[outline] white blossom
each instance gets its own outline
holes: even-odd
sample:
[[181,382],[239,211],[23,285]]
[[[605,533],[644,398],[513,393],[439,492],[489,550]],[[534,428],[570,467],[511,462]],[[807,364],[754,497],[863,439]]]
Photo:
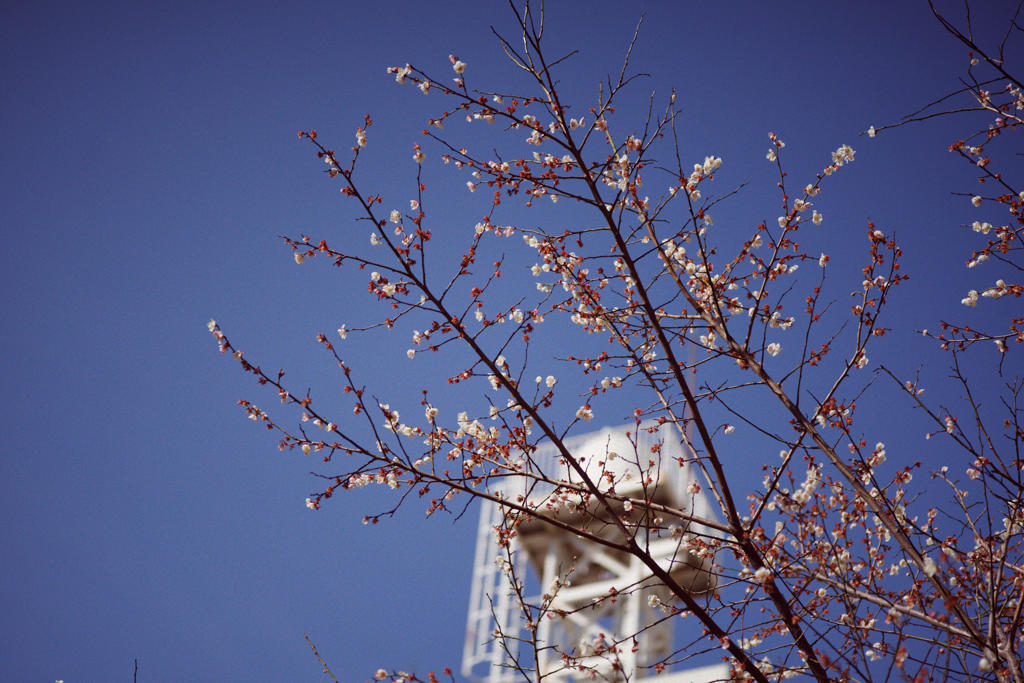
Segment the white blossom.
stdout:
[[841,166],[845,163],[852,162],[854,159],[855,151],[849,146],[844,144],[838,148],[835,152],[832,153],[832,163],[836,166]]
[[387,70],[396,74],[395,77],[396,82],[403,84],[405,83],[405,77],[409,75],[412,71],[411,66],[407,64],[406,66],[402,67],[393,67]]

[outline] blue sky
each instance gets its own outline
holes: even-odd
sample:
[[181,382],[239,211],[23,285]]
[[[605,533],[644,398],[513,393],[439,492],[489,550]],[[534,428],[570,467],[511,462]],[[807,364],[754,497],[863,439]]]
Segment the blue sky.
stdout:
[[[410,147],[439,100],[396,85],[384,68],[407,62],[445,74],[449,52],[468,62],[472,77],[498,82],[510,72],[488,26],[512,32],[510,13],[502,2],[445,1],[430,3],[21,3],[0,9],[0,59],[5,85],[0,120],[4,312],[2,394],[6,439],[0,464],[3,566],[0,588],[0,679],[74,682],[128,680],[138,658],[140,681],[322,680],[302,635],[308,632],[341,680],[363,680],[379,666],[425,670],[459,667],[476,518],[426,520],[416,505],[372,529],[359,520],[387,503],[370,491],[340,497],[315,514],[305,509],[313,465],[250,426],[234,401],[262,396],[246,377],[217,353],[205,325],[214,316],[249,356],[269,367],[285,367],[298,386],[330,386],[330,361],[319,352],[313,335],[372,317],[371,302],[328,267],[296,267],[277,235],[355,230],[351,215],[297,130],[316,128],[327,145],[347,148],[365,113],[375,116],[364,172],[382,191],[406,198],[414,178]],[[598,81],[615,72],[637,20],[646,11],[633,66],[651,75],[632,90],[639,108],[650,90],[680,92],[686,157],[723,156],[723,185],[750,182],[750,189],[720,211],[749,227],[775,215],[772,170],[764,160],[769,130],[787,140],[787,165],[795,179],[809,176],[843,142],[858,149],[857,161],[829,187],[827,215],[836,217],[828,248],[860,250],[868,218],[906,238],[909,282],[890,354],[921,353],[907,330],[933,324],[939,310],[979,284],[963,268],[971,206],[948,192],[968,187],[970,176],[945,149],[958,128],[944,120],[868,140],[857,133],[895,119],[955,87],[966,56],[930,16],[925,3],[711,3],[607,2],[549,2],[547,30],[553,45],[582,49],[562,75],[573,100],[588,107]],[[394,389],[440,375],[405,363],[404,346],[366,342],[352,348],[369,384]],[[466,220],[482,211],[462,195],[436,198],[437,212]],[[921,356],[941,373],[944,359]]]

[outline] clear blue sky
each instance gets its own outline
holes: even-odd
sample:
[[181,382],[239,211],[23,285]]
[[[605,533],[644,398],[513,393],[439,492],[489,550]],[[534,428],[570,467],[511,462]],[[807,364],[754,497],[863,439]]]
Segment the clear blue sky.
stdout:
[[[511,31],[510,13],[502,2],[7,3],[0,11],[3,105],[0,109],[3,323],[0,347],[4,438],[0,468],[0,643],[0,680],[79,683],[130,680],[132,659],[140,660],[140,681],[322,681],[302,634],[308,631],[341,680],[364,680],[379,666],[425,671],[459,667],[476,518],[425,520],[417,505],[374,529],[359,520],[387,503],[374,492],[341,496],[316,514],[305,509],[312,465],[251,426],[234,403],[241,397],[271,400],[217,352],[204,324],[215,316],[235,342],[266,367],[287,367],[298,386],[331,387],[330,362],[318,350],[313,334],[369,319],[368,300],[325,267],[296,267],[277,235],[354,230],[348,213],[297,130],[317,128],[328,145],[347,148],[365,112],[375,116],[367,167],[384,191],[406,198],[413,171],[409,148],[438,101],[397,85],[384,68],[407,62],[444,74],[453,51],[482,79],[507,73],[488,25]],[[868,140],[857,133],[892,120],[956,86],[966,56],[919,2],[597,2],[549,2],[549,38],[583,53],[567,66],[562,78],[584,108],[597,81],[616,70],[640,13],[648,13],[633,63],[652,76],[632,90],[641,105],[649,90],[680,90],[688,157],[723,156],[723,184],[753,184],[727,211],[747,228],[776,215],[771,169],[764,160],[769,130],[786,139],[789,169],[798,180],[825,164],[829,152],[844,142],[858,150],[857,162],[828,188],[836,249],[861,248],[867,218],[904,237],[911,280],[902,297],[947,303],[980,284],[963,269],[962,223],[973,219],[967,202],[947,196],[969,177],[944,147],[957,135],[946,121]],[[367,382],[392,387],[413,381],[401,348],[360,346]],[[901,330],[933,324],[937,309],[895,309]],[[921,353],[904,336],[894,338],[892,353]]]

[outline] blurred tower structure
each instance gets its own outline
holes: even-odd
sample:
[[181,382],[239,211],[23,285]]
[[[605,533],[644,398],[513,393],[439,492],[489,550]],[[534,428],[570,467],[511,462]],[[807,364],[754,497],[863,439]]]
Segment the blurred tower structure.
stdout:
[[[612,542],[624,541],[620,528],[591,503],[575,504],[563,494],[555,498],[555,485],[527,476],[505,478],[499,494],[507,500],[526,500],[536,515],[521,522],[507,549],[496,543],[495,529],[501,527],[509,511],[497,503],[483,502],[478,530],[462,671],[468,677],[486,683],[519,683],[525,679],[510,663],[523,654],[527,669],[536,669],[553,683],[600,680],[657,681],[661,683],[697,683],[728,679],[728,668],[722,665],[656,674],[652,666],[673,653],[673,623],[679,617],[667,617],[665,606],[674,604],[670,593],[640,560],[537,518],[548,516]],[[687,492],[695,468],[678,464],[688,458],[675,427],[668,423],[652,434],[648,425],[608,428],[566,439],[563,443],[601,489],[641,500],[650,500],[710,519],[711,513],[704,495]],[[628,510],[619,503],[615,513],[635,525],[635,537],[679,584],[698,594],[715,588],[710,559],[687,550],[685,539],[708,534],[707,528],[680,523],[674,534],[664,529],[675,520],[658,521],[640,506]],[[554,444],[541,443],[525,465],[526,470],[578,486],[581,478],[563,462]],[[537,650],[532,649],[521,603],[540,606],[547,599],[547,613],[535,623]],[[567,667],[560,653],[572,654],[591,672]],[[614,658],[607,648],[618,645]],[[520,585],[518,594],[509,575]]]

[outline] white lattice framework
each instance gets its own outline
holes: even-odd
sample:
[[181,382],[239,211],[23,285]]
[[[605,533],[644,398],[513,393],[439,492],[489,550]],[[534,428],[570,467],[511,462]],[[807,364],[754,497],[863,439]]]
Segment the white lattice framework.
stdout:
[[[498,503],[483,503],[478,531],[462,674],[487,683],[523,682],[523,675],[510,664],[523,655],[525,668],[541,672],[552,683],[593,680],[591,673],[566,668],[561,653],[571,653],[598,675],[598,680],[618,680],[606,645],[620,641],[623,635],[642,634],[634,641],[617,646],[619,665],[632,681],[655,675],[649,665],[664,659],[673,651],[673,619],[667,618],[660,604],[672,603],[671,595],[638,559],[535,519],[521,523],[509,548],[500,548],[494,530],[502,525],[506,512]],[[602,429],[566,439],[564,444],[593,480],[623,496],[662,503],[706,519],[712,517],[704,496],[687,491],[697,472],[688,455],[673,425],[664,425],[656,433],[648,433],[649,424]],[[638,507],[629,512],[620,507],[615,514],[635,518],[636,538],[677,582],[698,593],[714,587],[711,558],[699,557],[687,548],[694,534],[709,534],[705,527],[680,523],[674,534],[666,529],[672,522],[644,523],[649,517]],[[587,525],[588,530],[610,540],[622,540],[618,527],[600,519],[593,506],[575,505],[563,495],[554,498],[555,484],[524,476],[504,478],[500,487],[490,489],[507,499],[526,499],[539,516],[553,516],[565,522]],[[527,470],[574,485],[581,478],[564,463],[552,443],[541,443],[528,459]],[[536,626],[537,649],[519,644],[530,641],[520,602],[508,575],[518,578],[526,605],[541,605],[542,594],[553,595],[547,609],[565,616],[540,619]],[[657,675],[659,683],[701,682],[728,678],[727,667],[714,666]],[[615,590],[616,600],[604,600]]]

